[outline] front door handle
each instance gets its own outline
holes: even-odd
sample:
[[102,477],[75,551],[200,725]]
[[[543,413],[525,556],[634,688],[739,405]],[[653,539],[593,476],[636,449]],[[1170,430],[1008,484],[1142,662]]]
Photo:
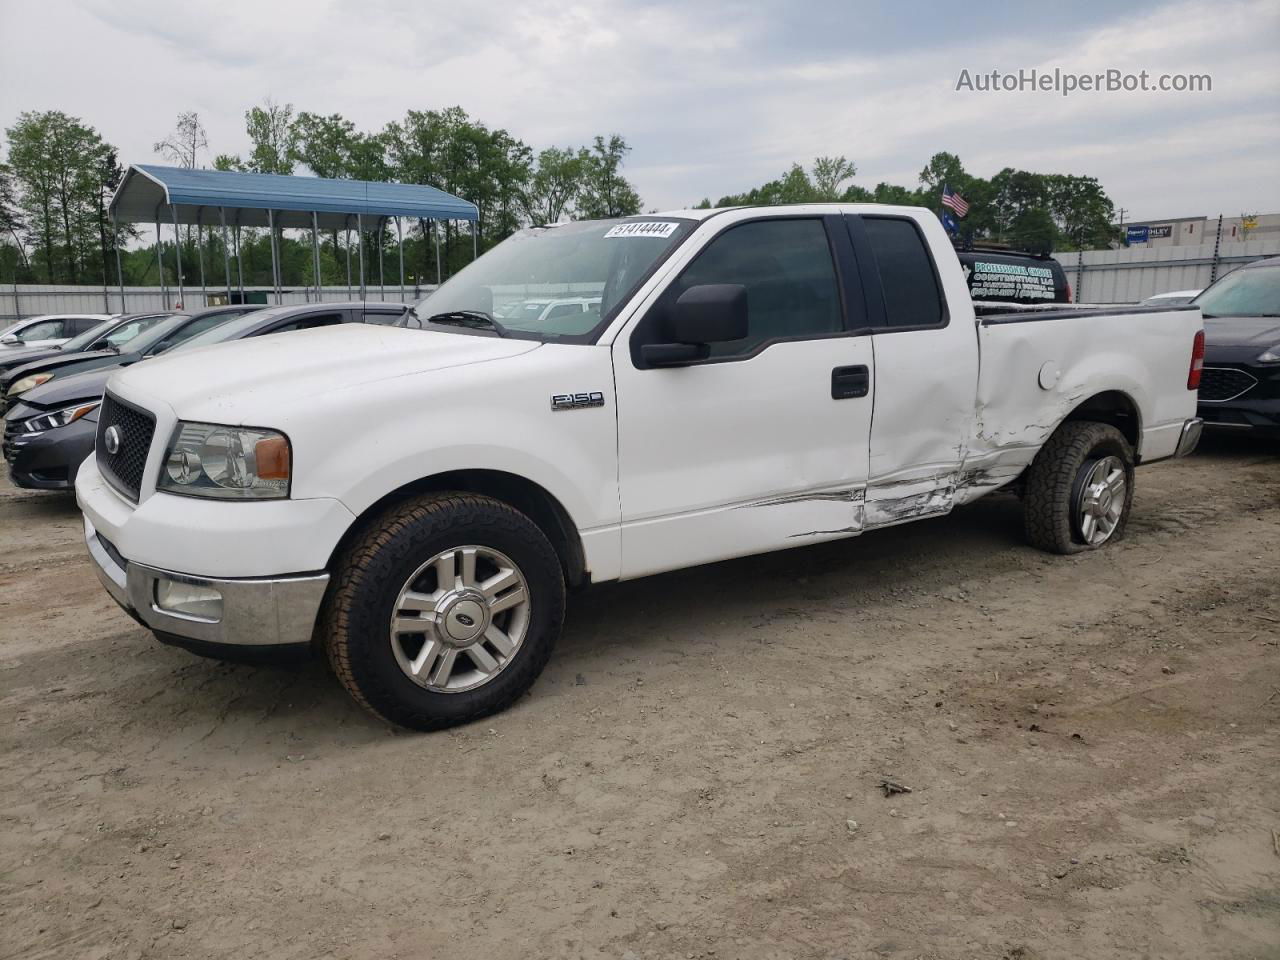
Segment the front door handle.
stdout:
[[867,365],[835,367],[832,371],[831,384],[831,395],[833,399],[861,398],[868,395],[870,383],[870,373]]

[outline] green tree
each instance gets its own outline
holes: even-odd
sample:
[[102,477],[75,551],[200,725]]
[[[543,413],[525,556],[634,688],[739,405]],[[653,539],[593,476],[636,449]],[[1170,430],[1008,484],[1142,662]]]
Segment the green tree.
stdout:
[[1115,206],[1095,178],[1069,175],[1048,175],[1047,180],[1048,210],[1058,228],[1060,240],[1057,246],[1063,249],[1078,249],[1108,246],[1115,236],[1111,226],[1115,217]]
[[116,148],[107,145],[97,156],[95,203],[103,284],[109,283],[110,263],[123,238],[132,232],[127,225],[113,226],[108,214],[108,205],[124,174],[124,169],[119,162]]
[[539,153],[522,201],[526,216],[535,224],[556,224],[575,201],[581,188],[583,160],[576,150],[550,147]]
[[254,172],[289,175],[295,170],[298,145],[298,131],[294,124],[294,109],[292,104],[277,105],[269,96],[263,106],[254,106],[245,113],[246,130],[252,145],[247,164],[248,168]]
[[802,166],[797,163],[779,178],[741,194],[729,195],[720,198],[716,205],[720,207],[752,205],[773,205],[817,202],[819,194],[816,187]]
[[1028,209],[1043,209],[1048,204],[1048,194],[1045,179],[1042,175],[1026,171],[1004,168],[991,179],[990,200],[993,236],[997,239],[1003,239],[1012,230],[1015,220]]
[[965,172],[962,163],[956,155],[943,151],[934,154],[919,175],[919,181],[925,189],[925,193],[934,195],[939,201],[943,185],[948,185],[963,194],[968,185],[969,177]]
[[856,175],[856,167],[844,155],[834,157],[822,156],[816,158],[812,172],[812,180],[817,196],[824,201],[835,201],[842,198],[841,185]]
[[31,269],[26,254],[25,245],[21,231],[25,230],[26,225],[19,210],[17,193],[11,168],[6,164],[0,162],[0,235],[4,238],[0,243],[6,262],[0,266],[9,268],[6,272],[16,281],[19,267],[25,274]]
[[58,110],[40,113],[24,112],[7,132],[10,141],[9,162],[20,193],[19,205],[25,217],[29,237],[40,247],[44,279],[49,282],[68,280],[74,283],[92,269],[98,247],[96,224],[99,164],[103,152],[109,148],[94,129]]
[[352,122],[337,114],[323,116],[304,111],[298,114],[294,127],[293,160],[303,164],[318,177],[333,179],[353,178],[354,162],[353,155],[356,143],[360,136]]
[[[387,143],[380,134],[366,135],[359,132],[353,123],[336,113],[326,116],[303,111],[292,124],[295,136],[293,160],[307,167],[315,176],[331,179],[353,179],[383,181],[390,179],[392,174],[387,155]],[[333,228],[329,233],[332,269],[323,271],[335,278],[345,278],[345,269],[340,268],[339,231]]]
[[1029,207],[1018,214],[1010,226],[1008,240],[1011,246],[1017,249],[1047,253],[1054,250],[1058,235],[1058,230],[1049,211],[1041,207]]
[[642,205],[640,197],[631,184],[621,175],[620,170],[626,156],[631,150],[624,137],[612,133],[608,138],[596,136],[592,147],[580,149],[579,156],[582,162],[581,188],[577,202],[577,215],[579,219],[594,219],[627,216],[639,213]]

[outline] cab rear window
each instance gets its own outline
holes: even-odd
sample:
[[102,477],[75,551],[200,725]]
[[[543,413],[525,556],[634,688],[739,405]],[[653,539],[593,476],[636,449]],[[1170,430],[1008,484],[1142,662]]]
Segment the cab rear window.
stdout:
[[913,221],[901,218],[864,217],[863,221],[881,279],[886,313],[886,328],[891,329],[930,327],[945,325],[946,314],[935,268],[922,235]]

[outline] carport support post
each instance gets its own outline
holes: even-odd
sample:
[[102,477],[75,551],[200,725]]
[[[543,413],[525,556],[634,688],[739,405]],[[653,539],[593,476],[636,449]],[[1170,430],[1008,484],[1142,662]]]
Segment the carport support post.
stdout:
[[164,308],[168,309],[169,303],[167,289],[164,276],[164,268],[162,256],[162,250],[160,228],[157,209],[157,216],[155,224],[157,260],[159,275],[159,282],[161,289],[162,303]]
[[404,273],[404,261],[403,238],[401,220],[399,216],[396,217],[397,236],[399,255],[399,276],[401,303],[405,302],[404,289],[405,284]]
[[313,210],[312,215],[313,232],[312,230],[314,275],[316,291],[316,302],[320,303],[322,299],[320,252],[318,237],[318,220],[317,213]]
[[186,310],[181,253],[181,238],[176,209],[176,205],[171,205],[171,211],[174,229],[175,241],[175,251],[178,292],[178,303]]
[[365,268],[363,242],[363,223],[361,214],[357,214],[357,234],[359,269],[360,291],[360,299],[363,303],[366,299]]
[[208,299],[206,285],[202,225],[203,208],[198,208],[197,213],[197,248],[199,264],[200,283],[202,300],[201,308],[208,306]]
[[241,230],[239,222],[239,212],[237,212],[234,233],[237,267],[237,274],[238,288],[241,299],[241,304],[245,303],[244,278],[242,257],[241,238]]
[[270,248],[272,263],[272,281],[277,305],[281,304],[281,295],[278,268],[275,227],[274,222],[274,211],[268,210],[270,241]]
[[435,255],[436,267],[436,286],[438,289],[442,282],[441,257],[439,234],[439,222],[433,219],[431,222],[432,226],[432,236]]
[[227,301],[227,305],[231,305],[232,299],[232,294],[230,268],[230,246],[229,246],[224,207],[219,208],[221,228],[221,233],[224,246],[224,276],[226,284]]
[[350,227],[349,222],[349,215],[346,215],[344,225],[344,232],[346,260],[346,273],[348,289],[348,300],[353,299],[351,260]]
[[120,312],[123,313],[127,312],[123,280],[119,243],[119,233],[114,215],[113,213],[111,218],[113,246],[117,270],[117,275],[120,297]]
[[380,293],[380,299],[386,301],[385,290],[385,280],[383,264],[383,245],[386,217],[381,217],[378,221],[378,229],[377,238]]
[[473,250],[473,263],[478,257],[478,219],[472,222]]

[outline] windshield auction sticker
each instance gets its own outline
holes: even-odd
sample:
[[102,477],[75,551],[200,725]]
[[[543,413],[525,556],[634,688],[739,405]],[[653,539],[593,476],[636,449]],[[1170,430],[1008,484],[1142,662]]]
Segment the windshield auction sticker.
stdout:
[[604,236],[606,238],[640,237],[648,237],[669,238],[679,227],[679,222],[654,222],[635,222],[618,224],[608,230]]

